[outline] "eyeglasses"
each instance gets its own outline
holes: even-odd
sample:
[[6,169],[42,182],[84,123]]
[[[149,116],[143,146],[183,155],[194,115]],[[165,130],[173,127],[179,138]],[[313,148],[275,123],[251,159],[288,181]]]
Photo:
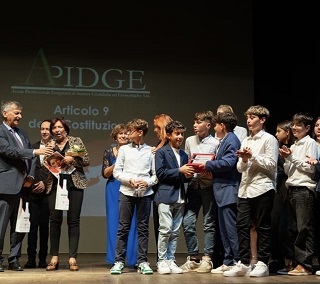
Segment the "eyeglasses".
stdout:
[[292,123],[290,126],[290,128],[292,128],[297,127],[297,128],[305,126],[301,123],[295,123],[297,124]]
[[130,130],[128,133],[128,135],[130,135],[137,131],[135,128],[134,130]]

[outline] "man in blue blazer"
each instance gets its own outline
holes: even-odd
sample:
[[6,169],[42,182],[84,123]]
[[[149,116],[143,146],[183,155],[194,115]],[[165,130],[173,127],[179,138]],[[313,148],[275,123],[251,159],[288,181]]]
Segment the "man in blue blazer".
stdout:
[[238,191],[241,176],[236,167],[237,161],[238,159],[235,153],[241,146],[241,142],[234,133],[233,130],[237,123],[237,118],[235,114],[230,112],[223,113],[218,113],[214,118],[214,129],[216,136],[220,141],[214,161],[208,161],[203,165],[205,170],[213,173],[213,189],[218,208],[218,216],[219,228],[225,253],[223,263],[220,267],[211,270],[211,273],[218,273],[222,274],[225,271],[230,269],[238,260],[238,237],[236,224]]
[[9,221],[11,226],[10,243],[10,252],[8,256],[9,270],[20,271],[22,270],[19,260],[21,254],[21,245],[25,234],[15,232],[16,221],[17,217],[20,199],[24,189],[31,186],[35,169],[35,156],[42,154],[48,155],[53,152],[51,148],[39,149],[33,149],[29,140],[27,133],[21,129],[17,127],[22,116],[22,107],[19,102],[13,101],[6,101],[1,103],[1,113],[3,118],[3,122],[0,126],[0,214],[0,272],[5,271],[2,264],[4,259],[2,255],[6,231]]

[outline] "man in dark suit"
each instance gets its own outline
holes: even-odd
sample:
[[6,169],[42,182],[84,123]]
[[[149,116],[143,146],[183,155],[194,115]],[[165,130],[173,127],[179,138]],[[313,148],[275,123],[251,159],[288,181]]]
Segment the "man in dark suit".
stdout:
[[[29,196],[28,195],[30,218],[30,230],[28,234],[28,249],[27,247],[28,260],[24,267],[27,268],[36,268],[36,262],[38,238],[38,231],[39,233],[39,250],[38,254],[39,260],[39,268],[47,268],[47,263],[46,259],[48,251],[49,225],[49,211],[47,193],[46,191],[47,187],[48,172],[42,166],[44,156],[42,155],[36,157],[36,165],[34,185]],[[50,131],[51,119],[46,119],[41,122],[40,127],[40,131],[41,139],[32,145],[33,149],[43,148],[51,141],[52,137]]]
[[3,122],[0,126],[0,214],[0,272],[4,271],[2,263],[4,259],[2,255],[6,231],[9,221],[11,226],[10,237],[10,252],[8,256],[9,270],[20,271],[22,270],[19,260],[21,254],[21,245],[25,234],[21,233],[15,232],[16,221],[17,217],[20,199],[22,195],[23,189],[30,187],[33,183],[33,177],[35,170],[35,156],[42,154],[49,155],[53,153],[52,148],[48,147],[41,149],[32,149],[27,133],[21,129],[17,127],[22,116],[22,107],[20,103],[15,101],[6,101],[1,103],[1,113],[3,118]]

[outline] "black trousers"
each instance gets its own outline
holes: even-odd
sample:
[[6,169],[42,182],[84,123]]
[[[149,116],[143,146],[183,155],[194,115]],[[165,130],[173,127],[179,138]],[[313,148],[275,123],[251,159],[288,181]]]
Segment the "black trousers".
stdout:
[[252,198],[239,198],[237,208],[238,209],[237,216],[237,227],[239,246],[239,258],[244,265],[250,264],[250,231],[252,220],[255,223],[258,237],[257,247],[258,249],[258,260],[268,264],[270,256],[271,250],[271,214],[273,203],[274,196],[275,190],[270,190],[265,193],[259,196]]
[[28,259],[36,259],[37,252],[38,236],[39,232],[39,256],[38,254],[39,259],[45,261],[48,253],[49,226],[49,215],[48,196],[44,193],[40,193],[38,194],[30,194],[29,199],[28,197],[29,202],[30,222],[30,230],[28,234],[28,247],[27,249]]
[[[69,240],[69,258],[77,258],[78,247],[79,243],[80,231],[80,217],[84,194],[84,192],[82,189],[78,189],[74,187],[70,187],[68,196],[69,198],[69,209],[67,212],[68,238]],[[55,186],[48,196],[50,220],[50,252],[51,256],[59,256],[59,249],[61,233],[61,228],[63,220],[63,210],[55,210],[56,188]]]

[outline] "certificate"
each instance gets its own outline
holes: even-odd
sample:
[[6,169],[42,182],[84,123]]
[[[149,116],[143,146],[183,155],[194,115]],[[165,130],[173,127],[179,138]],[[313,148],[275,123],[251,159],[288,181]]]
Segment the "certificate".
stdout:
[[196,172],[200,172],[199,165],[211,160],[214,160],[215,156],[215,154],[210,154],[194,153],[188,163],[188,165],[193,166]]

